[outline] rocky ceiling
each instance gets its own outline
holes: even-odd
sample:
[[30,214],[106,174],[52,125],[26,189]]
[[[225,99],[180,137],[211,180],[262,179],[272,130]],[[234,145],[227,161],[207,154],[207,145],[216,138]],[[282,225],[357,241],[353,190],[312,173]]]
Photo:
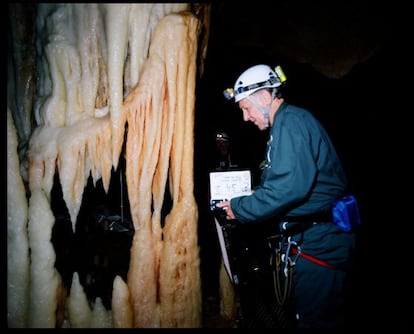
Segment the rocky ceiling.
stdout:
[[241,5],[229,2],[218,2],[212,4],[212,37],[215,43],[228,50],[239,50],[240,55],[248,49],[256,50],[269,55],[278,55],[292,61],[311,64],[315,69],[330,78],[338,78],[347,74],[355,64],[363,62],[372,56],[390,38],[394,23],[389,5],[383,5],[376,3],[375,6],[361,1],[294,1],[281,0],[273,2],[272,6],[260,2],[247,5]]

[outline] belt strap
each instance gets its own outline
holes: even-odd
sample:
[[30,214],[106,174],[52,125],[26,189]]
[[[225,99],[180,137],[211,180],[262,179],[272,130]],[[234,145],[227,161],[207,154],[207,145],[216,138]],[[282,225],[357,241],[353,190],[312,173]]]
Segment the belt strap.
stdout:
[[298,250],[297,246],[291,248],[291,253],[295,255],[299,254],[299,256],[319,265],[332,269],[336,268],[336,266],[330,264],[324,261],[310,255],[304,253],[299,250]]

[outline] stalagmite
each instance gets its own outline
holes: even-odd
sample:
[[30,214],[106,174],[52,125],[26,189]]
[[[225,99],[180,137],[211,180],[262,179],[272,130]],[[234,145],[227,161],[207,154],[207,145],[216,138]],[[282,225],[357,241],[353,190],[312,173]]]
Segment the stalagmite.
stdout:
[[72,283],[70,290],[70,295],[67,301],[67,307],[69,316],[70,328],[89,328],[92,315],[92,311],[90,307],[84,290],[79,281],[79,275],[75,272],[73,276]]
[[128,287],[125,283],[120,276],[116,276],[114,280],[113,288],[112,301],[112,306],[113,328],[131,328],[133,325],[133,314],[132,308],[130,304],[130,295]]
[[29,206],[29,239],[31,254],[30,286],[29,327],[34,328],[54,328],[56,324],[56,312],[58,299],[57,297],[58,285],[61,284],[60,276],[54,267],[55,259],[55,254],[51,240],[51,231],[55,220],[47,198],[42,189],[32,189]]
[[90,328],[111,328],[113,327],[112,322],[112,316],[111,311],[106,310],[104,306],[100,297],[96,297],[92,313],[90,325]]
[[28,209],[24,184],[19,172],[19,160],[17,152],[17,137],[10,109],[7,112],[7,265],[7,319],[9,328],[22,327],[26,327],[27,323],[27,315],[29,300],[29,245],[27,231]]
[[234,287],[226,270],[223,261],[221,261],[219,272],[219,279],[220,283],[219,287],[220,299],[220,314],[223,318],[228,319],[235,319],[237,314],[237,310],[235,298],[236,294],[235,293]]

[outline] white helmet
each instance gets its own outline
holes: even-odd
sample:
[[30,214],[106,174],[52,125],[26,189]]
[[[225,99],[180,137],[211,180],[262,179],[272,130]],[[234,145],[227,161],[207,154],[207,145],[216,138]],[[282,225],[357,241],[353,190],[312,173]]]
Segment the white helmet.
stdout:
[[275,88],[281,86],[283,79],[278,76],[268,65],[264,65],[256,65],[249,68],[242,73],[236,81],[234,88],[234,93],[235,103],[246,97],[250,95],[256,91],[265,88]]

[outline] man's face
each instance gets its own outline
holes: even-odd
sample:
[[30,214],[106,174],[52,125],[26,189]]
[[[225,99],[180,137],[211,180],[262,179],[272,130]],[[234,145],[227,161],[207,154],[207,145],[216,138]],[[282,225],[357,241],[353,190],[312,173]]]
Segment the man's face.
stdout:
[[229,144],[227,140],[222,140],[218,139],[217,141],[216,139],[216,145],[221,155],[223,155],[227,154]]
[[[240,100],[238,104],[243,113],[243,120],[246,122],[250,121],[251,122],[255,124],[260,130],[265,130],[268,126],[267,122],[262,112],[250,101],[246,98]],[[256,98],[256,103],[260,106],[260,99],[259,99],[254,96],[251,96],[251,98]]]

